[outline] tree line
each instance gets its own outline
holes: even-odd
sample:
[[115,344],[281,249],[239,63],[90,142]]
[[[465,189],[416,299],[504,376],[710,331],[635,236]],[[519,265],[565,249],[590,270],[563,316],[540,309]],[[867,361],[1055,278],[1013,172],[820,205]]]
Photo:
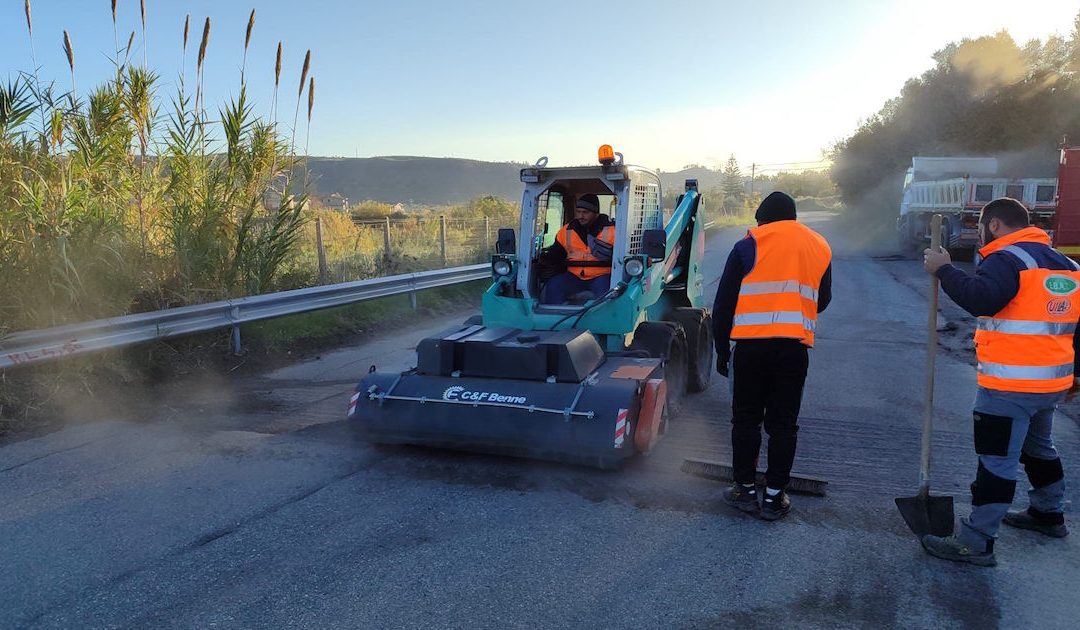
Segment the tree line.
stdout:
[[903,175],[913,156],[973,155],[998,157],[1004,173],[1019,176],[1054,176],[1061,139],[1080,140],[1080,13],[1074,20],[1071,34],[1019,44],[1006,32],[950,43],[933,55],[934,66],[918,77],[908,79],[899,94],[861,124],[853,134],[835,145],[830,152],[833,163],[831,174],[846,205],[855,213],[885,219],[897,213]]

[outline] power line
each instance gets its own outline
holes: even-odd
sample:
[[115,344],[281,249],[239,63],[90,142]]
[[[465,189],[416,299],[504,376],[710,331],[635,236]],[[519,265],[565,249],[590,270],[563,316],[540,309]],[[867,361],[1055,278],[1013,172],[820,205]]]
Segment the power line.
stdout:
[[806,164],[822,165],[831,163],[827,160],[815,160],[813,161],[798,161],[794,162],[772,163],[757,163],[758,166],[770,167],[775,166],[782,166]]
[[831,168],[832,164],[822,164],[814,166],[809,166],[790,168],[777,168],[779,167],[765,168],[759,164],[756,169],[758,173],[769,172],[804,171],[814,171],[827,170]]

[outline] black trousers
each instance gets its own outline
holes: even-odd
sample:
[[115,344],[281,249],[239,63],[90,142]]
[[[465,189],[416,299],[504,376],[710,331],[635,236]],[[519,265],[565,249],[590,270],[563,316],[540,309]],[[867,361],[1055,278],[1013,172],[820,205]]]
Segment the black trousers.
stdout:
[[796,451],[798,426],[797,422],[808,365],[808,348],[799,341],[791,339],[736,340],[733,356],[732,375],[733,398],[732,403],[732,423],[733,473],[736,482],[746,484],[754,482],[762,438],[761,430],[762,424],[768,436],[768,466],[766,476],[768,487],[782,489],[787,487]]

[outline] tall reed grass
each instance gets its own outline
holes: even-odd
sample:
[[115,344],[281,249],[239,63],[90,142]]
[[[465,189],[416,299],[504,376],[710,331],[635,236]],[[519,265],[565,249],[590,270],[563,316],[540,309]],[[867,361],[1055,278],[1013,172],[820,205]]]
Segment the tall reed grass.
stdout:
[[[116,1],[112,2],[116,71],[84,95],[75,92],[78,51],[66,29],[61,39],[70,70],[71,89],[41,79],[36,68],[0,84],[0,296],[0,333],[276,290],[280,272],[296,254],[307,218],[302,161],[294,154],[295,124],[290,138],[279,131],[276,115],[281,43],[275,63],[275,91],[269,114],[261,114],[249,98],[245,77],[247,52],[256,18],[252,10],[245,33],[245,60],[240,72],[238,95],[211,112],[204,102],[203,71],[209,55],[211,23],[206,17],[199,43],[194,88],[181,68],[174,93],[162,94],[159,75],[146,62],[146,5],[139,2],[144,54],[141,64],[130,59],[135,33],[122,50],[116,37]],[[305,58],[296,107],[302,102],[310,60],[310,50]],[[25,11],[31,48],[35,37],[30,2],[26,0]],[[190,16],[184,20],[181,46],[186,57]],[[314,103],[311,93],[307,104],[309,115]]]

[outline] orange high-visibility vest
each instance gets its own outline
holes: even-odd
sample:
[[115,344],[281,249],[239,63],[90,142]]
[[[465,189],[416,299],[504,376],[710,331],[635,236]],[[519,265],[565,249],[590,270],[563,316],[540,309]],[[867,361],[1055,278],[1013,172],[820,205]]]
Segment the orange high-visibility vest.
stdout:
[[813,346],[817,314],[817,299],[822,277],[831,262],[831,248],[821,235],[794,220],[785,220],[765,224],[749,230],[749,237],[755,240],[756,255],[754,268],[743,278],[735,311],[730,338],[734,340],[768,338],[796,338],[809,347]]
[[[567,251],[567,270],[582,279],[588,280],[611,273],[611,261],[602,261],[591,253],[587,243],[573,230],[566,223],[556,235],[556,240]],[[595,237],[609,245],[614,245],[615,234],[613,225],[607,225]],[[575,265],[575,263],[591,263]]]
[[1039,228],[1028,227],[995,240],[979,250],[983,258],[998,252],[1008,252],[1020,260],[1019,289],[1015,297],[1001,310],[991,317],[979,317],[975,338],[978,374],[977,381],[981,387],[1000,391],[1030,393],[1054,393],[1068,390],[1073,383],[1074,361],[1073,337],[1080,311],[1076,302],[1080,297],[1080,271],[1072,260],[1073,269],[1066,271],[1042,268],[1028,252],[1016,245],[1021,242],[1042,244],[1049,247],[1051,242],[1048,234]]

